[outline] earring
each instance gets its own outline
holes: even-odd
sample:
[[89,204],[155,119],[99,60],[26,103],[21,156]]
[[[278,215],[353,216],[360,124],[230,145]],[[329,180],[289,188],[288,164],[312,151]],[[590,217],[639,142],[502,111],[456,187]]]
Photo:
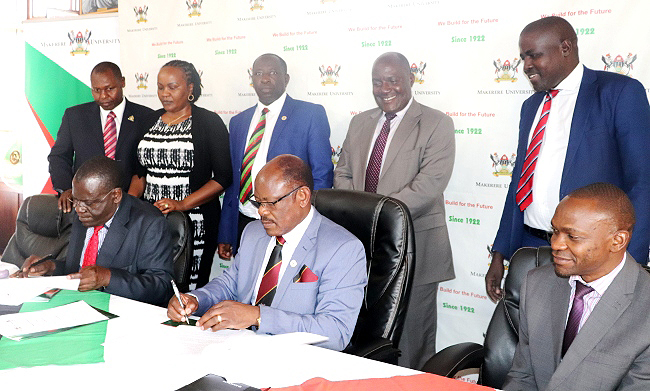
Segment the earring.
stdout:
[[190,94],[188,97],[188,101],[192,102],[192,100],[193,102],[195,98],[193,94]]

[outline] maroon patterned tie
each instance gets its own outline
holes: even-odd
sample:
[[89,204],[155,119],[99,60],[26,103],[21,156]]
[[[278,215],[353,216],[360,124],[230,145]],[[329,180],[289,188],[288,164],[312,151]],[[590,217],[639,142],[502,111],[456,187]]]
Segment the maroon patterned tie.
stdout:
[[533,199],[532,191],[534,171],[544,137],[545,129],[549,114],[552,100],[560,90],[550,90],[546,95],[541,114],[540,119],[535,129],[526,153],[519,182],[516,192],[516,202],[519,206],[520,210],[523,211],[532,203]]
[[116,116],[114,112],[112,111],[108,114],[103,133],[104,141],[105,155],[109,158],[115,160],[115,155],[117,139],[116,123],[115,120]]
[[576,287],[573,301],[573,305],[570,312],[565,330],[562,348],[562,357],[563,357],[578,333],[579,326],[584,310],[584,296],[593,291],[594,289],[576,280]]
[[367,166],[364,191],[369,192],[376,193],[382,164],[383,155],[390,129],[390,121],[396,117],[396,114],[392,113],[385,113],[386,119],[383,125],[380,133],[376,140]]
[[272,251],[267,264],[264,275],[260,284],[256,300],[254,305],[263,305],[270,306],[272,302],[277,289],[278,279],[282,262],[282,258],[281,251],[286,239],[279,235],[276,239],[276,244]]

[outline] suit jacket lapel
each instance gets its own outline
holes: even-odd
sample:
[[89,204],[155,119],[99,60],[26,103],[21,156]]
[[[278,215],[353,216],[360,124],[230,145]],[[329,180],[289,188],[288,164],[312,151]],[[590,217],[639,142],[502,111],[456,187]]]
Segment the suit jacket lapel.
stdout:
[[68,254],[66,257],[64,272],[66,274],[79,272],[80,267],[81,257],[81,253],[83,249],[86,229],[79,220],[76,213],[74,210],[70,213],[74,213],[73,220],[73,226],[70,238]]
[[414,100],[405,114],[394,134],[387,151],[385,160],[382,164],[382,169],[380,179],[389,171],[388,169],[397,156],[410,134],[417,125],[420,119],[422,113],[420,104]]
[[90,127],[90,131],[88,137],[89,143],[95,144],[95,148],[100,151],[104,151],[104,146],[103,131],[101,121],[100,109],[98,105],[94,104],[92,109],[88,113],[87,123]]
[[[283,259],[283,262],[290,262],[292,260],[296,260],[296,266],[292,267],[290,263],[287,266],[279,284],[277,290],[273,303],[277,305],[282,299],[288,288],[293,282],[293,278],[305,262],[304,261],[305,257],[315,244],[317,239],[316,236],[322,220],[322,216],[314,209],[314,214],[312,219],[304,234],[290,259]],[[314,265],[306,265],[310,267]]]
[[550,321],[549,332],[550,330],[550,346],[552,350],[551,354],[554,359],[553,368],[557,368],[560,362],[561,356],[561,351],[566,323],[566,315],[568,311],[571,289],[568,279],[562,278],[555,278],[556,283],[550,288],[552,290],[550,304],[549,302],[547,317]]
[[[133,144],[131,142],[137,135],[137,131],[134,121],[129,120],[129,117],[133,116],[132,109],[131,111],[132,105],[125,97],[125,107],[120,126],[120,130],[116,148],[116,159],[125,159],[130,152],[130,151],[124,149]],[[103,131],[102,133],[102,144],[103,142]]]
[[279,114],[274,127],[269,145],[269,152],[267,155],[267,162],[277,155],[273,152],[277,144],[283,142],[282,140],[286,140],[292,136],[283,134],[289,131],[286,125],[291,119],[295,105],[295,101],[288,95],[287,95],[280,113]]
[[583,361],[593,350],[630,304],[637,280],[639,271],[632,256],[627,253],[627,258],[622,270],[616,277],[600,300],[587,320],[576,336],[570,348],[557,368],[549,383],[548,389],[561,388],[565,380]]
[[571,125],[569,139],[563,171],[561,183],[565,183],[566,176],[572,166],[577,150],[585,136],[585,134],[588,129],[588,122],[591,109],[594,105],[593,97],[597,96],[596,91],[596,77],[593,71],[585,68],[575,107]]
[[259,274],[260,275],[262,268],[265,268],[268,261],[266,258],[266,250],[268,246],[270,238],[268,235],[262,235],[257,240],[255,246],[253,264],[250,271],[251,275],[248,281],[249,281],[250,285],[241,290],[243,295],[242,300],[243,303],[253,303],[253,305],[259,289],[256,285]]
[[363,121],[359,139],[359,153],[355,153],[350,159],[357,159],[357,164],[352,165],[356,168],[354,173],[353,171],[353,188],[356,190],[364,190],[365,186],[365,179],[367,164],[367,160],[370,152],[374,146],[373,139],[374,132],[382,112],[379,108],[377,108],[372,110],[369,114]]
[[98,254],[96,262],[99,266],[107,267],[111,265],[111,262],[122,246],[130,230],[126,226],[130,217],[130,210],[132,206],[131,200],[127,195],[123,195],[122,201],[112,221]]

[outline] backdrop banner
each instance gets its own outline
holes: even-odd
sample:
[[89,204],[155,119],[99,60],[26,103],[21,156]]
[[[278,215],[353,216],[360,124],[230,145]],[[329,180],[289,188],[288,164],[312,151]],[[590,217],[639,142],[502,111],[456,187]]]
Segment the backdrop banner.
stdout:
[[490,263],[490,250],[499,222],[516,155],[519,116],[521,103],[534,92],[522,71],[517,38],[525,25],[543,16],[558,15],[569,20],[576,29],[582,63],[590,68],[626,74],[649,86],[650,47],[642,40],[650,35],[650,25],[646,20],[650,10],[650,2],[638,0],[607,1],[603,0],[550,0],[543,3],[511,5],[477,1],[389,0],[366,1],[336,0],[283,1],[279,0],[193,0],[169,2],[138,0],[120,0],[119,20],[121,61],[127,84],[125,93],[128,98],[154,108],[161,107],[156,92],[157,72],[166,61],[180,59],[192,62],[201,74],[204,93],[197,105],[217,112],[227,124],[231,117],[256,103],[256,97],[251,82],[251,67],[255,57],[267,52],[278,54],[286,60],[291,78],[287,91],[292,97],[321,104],[326,108],[331,127],[332,160],[336,162],[352,116],[375,106],[371,88],[371,69],[373,61],[385,51],[399,51],[408,58],[416,81],[412,90],[417,101],[447,113],[454,119],[457,145],[454,172],[445,194],[447,220],[453,249],[456,279],[440,284],[438,299],[438,349],[463,341],[481,342],[494,307],[485,292],[484,275]]

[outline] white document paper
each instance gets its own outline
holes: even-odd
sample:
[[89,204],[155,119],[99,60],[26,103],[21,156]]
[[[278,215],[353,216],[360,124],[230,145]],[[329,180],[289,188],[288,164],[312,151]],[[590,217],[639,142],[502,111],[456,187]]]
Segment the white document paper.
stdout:
[[14,273],[19,270],[18,266],[17,266],[13,264],[0,261],[0,275],[2,275],[2,271],[5,270],[9,273],[6,275],[10,275]]
[[44,310],[4,315],[0,316],[0,334],[8,338],[15,340],[19,340],[23,337],[31,334],[62,329],[93,323],[100,321],[107,320],[108,318],[93,308],[84,301],[78,301],[72,303]]
[[51,289],[56,288],[72,290],[77,290],[79,285],[80,279],[69,279],[65,276],[55,276],[53,277],[8,278],[6,279],[0,279],[0,304],[5,305],[19,305]]

